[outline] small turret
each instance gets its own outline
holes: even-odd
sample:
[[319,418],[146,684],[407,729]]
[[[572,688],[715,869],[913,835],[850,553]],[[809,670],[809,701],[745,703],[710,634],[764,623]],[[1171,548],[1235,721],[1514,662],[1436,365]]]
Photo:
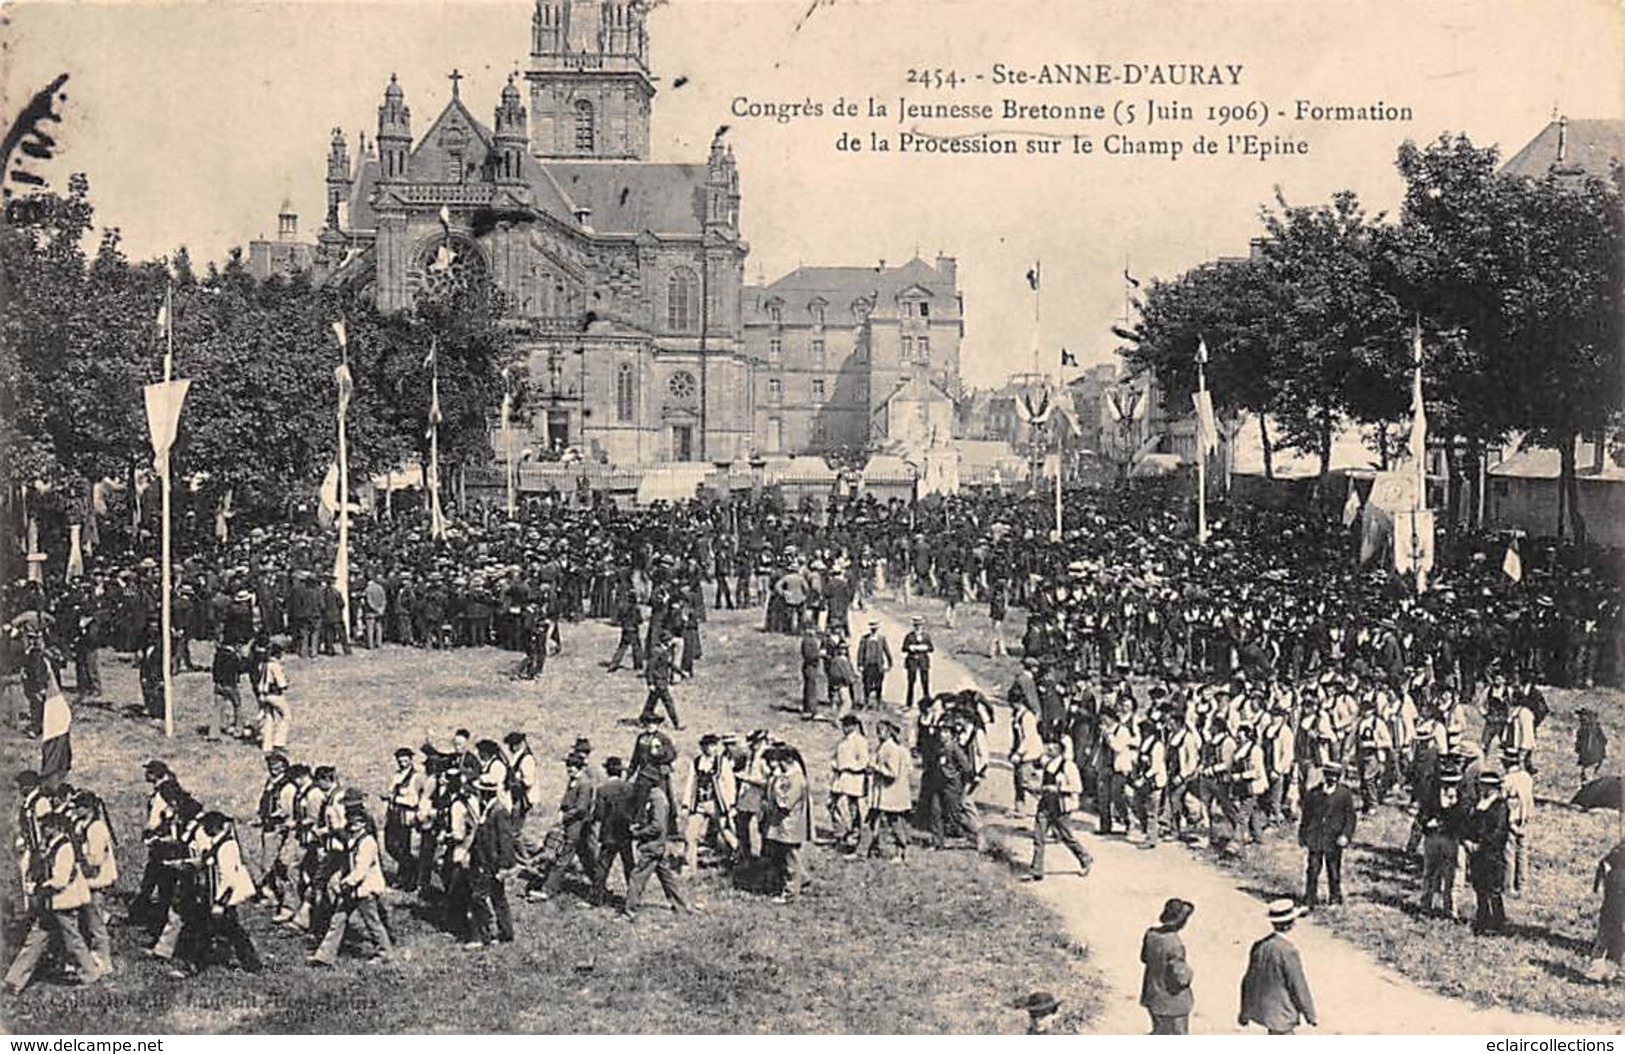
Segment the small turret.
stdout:
[[528,140],[527,117],[514,76],[510,75],[501,93],[500,101],[495,111],[494,134],[498,157],[497,179],[502,180],[517,180],[521,179],[522,163]]
[[377,142],[381,164],[380,179],[392,180],[405,178],[411,144],[410,111],[404,101],[404,94],[393,73],[384,94],[384,103],[379,107]]
[[739,198],[737,168],[731,149],[724,144],[725,129],[719,129],[712,142],[708,159],[706,224],[709,229],[732,230],[736,228]]
[[278,214],[278,240],[286,242],[297,240],[298,217],[294,210],[291,200],[285,196]]
[[346,140],[340,128],[335,127],[332,132],[326,175],[327,198],[326,227],[337,230],[340,225],[340,206],[349,196],[351,185],[351,169]]

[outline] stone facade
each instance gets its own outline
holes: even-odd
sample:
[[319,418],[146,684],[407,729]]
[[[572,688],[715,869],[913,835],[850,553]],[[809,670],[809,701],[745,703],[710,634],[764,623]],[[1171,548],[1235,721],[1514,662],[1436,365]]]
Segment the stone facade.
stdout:
[[933,266],[917,258],[899,267],[803,267],[770,284],[744,288],[744,349],[756,366],[757,444],[762,452],[821,451],[842,447],[881,448],[886,442],[884,406],[903,385],[917,378],[931,382],[953,399],[960,394],[959,361],[964,319],[955,259],[940,255]]
[[[487,275],[501,291],[529,371],[530,446],[540,451],[568,448],[621,464],[741,460],[756,452],[813,450],[841,443],[866,445],[875,408],[905,381],[918,374],[957,392],[960,307],[952,259],[893,268],[809,268],[746,296],[742,277],[749,248],[740,231],[740,182],[735,157],[719,134],[702,163],[650,162],[651,77],[643,0],[537,0],[532,20],[528,112],[514,77],[501,92],[488,126],[465,105],[453,70],[449,99],[425,131],[416,135],[404,88],[392,77],[383,94],[375,138],[362,137],[353,160],[343,132],[333,131],[327,167],[327,216],[313,253],[317,280],[355,284],[386,310],[409,310],[424,292]],[[770,329],[792,330],[796,367],[769,361]],[[825,324],[815,327],[800,289],[809,281],[829,299]],[[810,359],[814,329],[822,329],[825,370]],[[786,304],[779,324],[766,321],[774,294]]]

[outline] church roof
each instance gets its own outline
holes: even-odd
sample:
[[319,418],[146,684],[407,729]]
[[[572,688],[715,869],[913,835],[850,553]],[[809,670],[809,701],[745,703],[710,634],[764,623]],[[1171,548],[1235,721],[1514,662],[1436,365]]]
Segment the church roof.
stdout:
[[377,225],[371,202],[379,178],[379,163],[377,157],[369,153],[357,165],[348,202],[348,225],[351,230],[366,231],[375,230]]
[[455,152],[460,152],[467,159],[465,171],[484,172],[489,155],[494,152],[494,136],[490,129],[477,120],[455,94],[411,151],[409,170],[416,179],[431,181],[443,179]]
[[697,235],[703,232],[705,199],[708,170],[705,164],[687,164],[600,160],[556,161],[541,162],[556,182],[558,188],[574,206],[590,210],[589,222],[595,231],[620,234],[644,233]]
[[[1502,167],[1502,172],[1539,180],[1556,170],[1561,174],[1586,174],[1606,179],[1614,164],[1625,163],[1625,119],[1576,119],[1565,122],[1552,121]],[[1558,149],[1560,134],[1564,142],[1563,163],[1558,162]]]
[[852,305],[861,299],[872,302],[874,318],[889,318],[898,315],[897,298],[917,286],[937,307],[934,312],[945,318],[955,317],[958,307],[953,280],[918,257],[899,267],[830,266],[800,267],[766,286],[747,286],[743,291],[742,303],[745,323],[769,321],[767,305],[776,299],[782,302],[781,320],[790,324],[812,322],[811,306],[820,299],[827,304],[826,324],[846,325]]

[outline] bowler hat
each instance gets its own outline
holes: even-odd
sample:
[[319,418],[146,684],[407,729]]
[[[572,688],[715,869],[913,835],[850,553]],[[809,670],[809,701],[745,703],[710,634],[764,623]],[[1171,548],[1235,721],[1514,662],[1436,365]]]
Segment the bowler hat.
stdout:
[[1060,1005],[1060,1000],[1052,993],[1045,991],[1036,991],[1016,1001],[1013,1005],[1017,1009],[1023,1009],[1033,1016],[1044,1016],[1055,1013]]
[[1166,901],[1158,921],[1164,925],[1183,925],[1195,910],[1195,904],[1179,898],[1171,898]]

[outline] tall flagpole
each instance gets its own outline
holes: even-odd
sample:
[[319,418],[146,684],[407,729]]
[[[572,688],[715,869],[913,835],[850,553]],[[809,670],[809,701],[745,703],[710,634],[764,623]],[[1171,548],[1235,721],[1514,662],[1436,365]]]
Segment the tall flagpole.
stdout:
[[334,567],[334,586],[343,601],[343,623],[347,641],[353,634],[351,619],[349,549],[349,499],[347,443],[347,410],[353,384],[348,368],[347,337],[343,321],[333,323],[333,327],[341,348],[341,363],[335,373],[338,391],[337,400],[338,499],[339,505],[338,534],[338,551]]
[[[166,445],[161,468],[162,511],[161,516],[161,583],[162,605],[161,614],[164,720],[165,738],[174,738],[174,692],[172,658],[171,488],[169,451]],[[172,285],[166,281],[165,302],[165,320],[166,346],[164,362],[164,390],[168,394],[173,377],[173,333],[174,327]]]
[[513,439],[511,424],[512,398],[509,369],[505,367],[502,371],[504,393],[501,408],[501,427],[505,449],[506,509],[508,517],[512,519],[516,517],[516,472],[514,460]]
[[1427,570],[1423,565],[1423,555],[1420,549],[1421,526],[1418,521],[1427,507],[1425,454],[1426,450],[1426,422],[1422,380],[1423,345],[1418,314],[1415,324],[1413,359],[1413,415],[1409,447],[1414,466],[1415,478],[1411,519],[1411,558],[1416,592],[1423,593],[1427,586]]
[[1198,402],[1196,448],[1198,491],[1198,523],[1197,538],[1199,545],[1205,545],[1208,539],[1206,489],[1207,440],[1202,410],[1202,397],[1206,394],[1205,379],[1205,364],[1207,360],[1205,341],[1199,341],[1196,361],[1198,376]]

